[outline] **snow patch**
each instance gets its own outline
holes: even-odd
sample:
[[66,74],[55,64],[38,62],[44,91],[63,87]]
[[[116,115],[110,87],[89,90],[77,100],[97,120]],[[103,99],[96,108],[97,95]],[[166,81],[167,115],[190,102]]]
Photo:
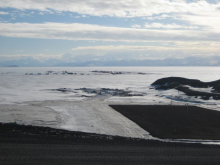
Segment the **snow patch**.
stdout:
[[115,135],[127,137],[134,137],[139,138],[152,139],[148,132],[138,126],[138,125],[114,110],[105,103],[98,99],[92,99],[85,101],[81,102],[67,103],[61,105],[53,104],[46,106],[54,110],[58,115],[60,122],[59,127],[63,129],[74,131],[88,132],[102,134],[111,135]]

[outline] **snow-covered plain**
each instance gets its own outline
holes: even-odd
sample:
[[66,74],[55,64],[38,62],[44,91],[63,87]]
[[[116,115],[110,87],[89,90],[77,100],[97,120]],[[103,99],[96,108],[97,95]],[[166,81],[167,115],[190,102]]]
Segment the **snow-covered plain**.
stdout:
[[[175,90],[161,91],[150,89],[150,84],[160,78],[174,76],[197,79],[204,81],[213,81],[219,79],[220,67],[103,67],[71,68],[67,68],[0,68],[0,122],[15,122],[23,124],[27,124],[59,128],[76,131],[91,132],[104,134],[125,136],[129,137],[152,138],[149,133],[108,106],[110,104],[190,104],[217,110],[220,110],[220,100],[202,100],[198,98],[189,97],[182,93]],[[144,94],[141,96],[135,96],[125,97],[114,95],[101,91],[99,94],[95,93],[87,93],[79,88],[86,88],[98,90],[102,88],[111,89],[118,89],[128,91],[132,94]],[[93,71],[100,71],[123,72],[123,74],[114,74],[94,72]],[[59,91],[60,88],[67,91]]]

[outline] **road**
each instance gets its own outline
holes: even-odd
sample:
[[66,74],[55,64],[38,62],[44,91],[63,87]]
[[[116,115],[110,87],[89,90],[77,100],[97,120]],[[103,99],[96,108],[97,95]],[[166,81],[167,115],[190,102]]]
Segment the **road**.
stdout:
[[102,164],[109,165],[107,164],[121,165],[126,164],[126,165],[130,164],[134,165],[135,164],[139,165],[144,164],[151,164],[155,165],[162,164],[173,164],[177,165],[184,164],[196,164],[200,165],[205,164],[220,164],[220,147],[212,146],[201,145],[201,146],[194,145],[164,144],[144,144],[142,145],[138,143],[135,145],[136,142],[132,143],[127,143],[127,142],[119,144],[113,142],[105,145],[104,143],[98,144],[98,142],[92,143],[90,144],[86,143],[84,144],[80,142],[79,144],[74,142],[60,143],[51,143],[47,144],[44,142],[32,143],[28,141],[23,140],[22,142],[5,143],[1,141],[0,148],[0,164],[2,165],[23,164],[21,165],[29,164],[38,164],[42,165],[55,164],[53,165],[60,164],[64,165],[67,164],[75,164],[79,165],[84,164],[92,164],[97,165]]

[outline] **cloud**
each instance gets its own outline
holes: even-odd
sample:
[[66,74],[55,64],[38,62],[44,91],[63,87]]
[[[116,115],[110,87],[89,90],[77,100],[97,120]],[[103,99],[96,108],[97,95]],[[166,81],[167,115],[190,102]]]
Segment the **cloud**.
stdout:
[[115,51],[124,50],[122,51],[127,50],[135,50],[139,51],[146,50],[159,49],[163,49],[163,50],[167,49],[171,49],[170,48],[162,46],[129,46],[123,45],[115,46],[111,45],[108,45],[104,46],[92,46],[78,47],[71,49],[74,50],[102,50]]
[[197,26],[193,26],[179,25],[174,23],[170,24],[155,23],[150,23],[152,24],[147,23],[146,22],[144,26],[145,28],[149,28],[152,29],[150,28],[156,29],[154,28],[159,29],[157,28],[162,29],[198,29],[198,28]]
[[1,0],[0,8],[8,8],[6,7],[14,8],[22,10],[36,10],[47,11],[51,9],[59,11],[66,11],[75,12],[81,14],[91,15],[96,16],[109,16],[114,17],[112,16],[119,17],[136,17],[151,16],[155,14],[168,13],[192,13],[192,14],[204,12],[208,12],[216,10],[220,7],[220,3],[212,4],[207,2],[203,0],[199,0],[189,3],[187,1],[181,0],[149,0],[117,0],[106,1],[100,0],[65,0],[60,1],[56,0],[57,1],[51,0],[15,0],[11,1],[7,0]]
[[[180,58],[194,55],[205,56],[211,56],[215,55],[218,56],[220,51],[220,43],[216,42],[191,42],[187,43],[183,42],[177,42],[172,46],[167,45],[169,46],[164,45],[158,46],[152,46],[126,45],[122,45],[116,46],[112,45],[98,46],[92,46],[78,47],[71,49],[73,50],[72,55],[77,56],[81,56],[79,57],[80,59],[82,54],[83,55],[94,54],[98,56],[104,56],[108,55],[109,57],[107,58],[122,58],[122,57],[126,59],[131,56],[133,58],[153,58],[157,59],[159,58],[176,57]],[[143,57],[139,55],[144,55],[144,57]],[[73,56],[70,57],[73,58]]]
[[[197,26],[202,30],[219,32],[220,26],[220,2],[218,1],[212,2],[214,1],[198,0],[160,0],[154,1],[156,0],[113,0],[109,1],[97,0],[64,0],[60,1],[56,0],[15,0],[11,1],[7,0],[1,0],[0,8],[11,8],[20,9],[21,11],[28,10],[39,10],[39,13],[62,14],[67,11],[80,14],[83,16],[106,16],[124,18],[128,18],[143,17],[143,19],[151,20],[160,20],[169,19],[174,22],[178,21],[182,21],[187,24],[191,25],[187,27],[178,27],[172,23],[162,26],[166,29],[171,27],[173,29],[181,28],[185,29],[189,29],[193,28]],[[132,28],[140,28],[135,25],[133,25]],[[7,12],[0,12],[3,13]]]
[[166,46],[165,44],[160,46],[145,46],[133,45],[129,46],[125,45],[120,45],[116,46],[112,45],[98,46],[92,46],[78,47],[71,49],[75,51],[80,50],[84,50],[89,51],[96,50],[101,51],[99,50],[110,51],[127,51],[131,50],[140,51],[149,50],[168,51],[179,50],[199,51],[208,52],[212,51],[215,52],[219,52],[220,50],[220,43],[218,42],[179,42],[175,42],[173,46],[168,45]]
[[28,58],[40,60],[42,61],[50,59],[60,59],[62,58],[62,54],[56,55],[52,54],[54,55],[42,54],[33,54],[27,53],[29,54],[25,54],[21,53],[23,54],[10,54],[10,55],[8,54],[4,55],[6,54],[0,55],[0,61],[9,61],[13,60],[26,59]]
[[[197,0],[112,0],[110,1],[98,0],[14,0],[1,0],[0,9],[5,8],[10,8],[10,13],[6,12],[0,11],[0,15],[9,15],[13,18],[20,17],[34,16],[32,22],[43,22],[44,20],[34,19],[40,14],[69,15],[76,18],[88,17],[90,24],[92,21],[99,22],[89,16],[94,16],[105,17],[102,19],[109,19],[105,16],[122,18],[127,21],[125,26],[130,24],[130,28],[104,26],[105,21],[100,25],[76,23],[3,23],[5,18],[0,22],[0,36],[26,38],[54,39],[69,40],[102,41],[106,45],[105,41],[111,41],[113,45],[78,47],[68,51],[74,52],[76,54],[80,53],[85,54],[92,52],[96,55],[102,55],[106,53],[115,51],[127,54],[128,52],[144,54],[161,55],[178,54],[215,54],[220,51],[220,2],[210,3],[213,1]],[[113,25],[120,19],[111,19],[110,24]],[[101,42],[90,43],[88,42],[83,42],[83,44],[94,45]],[[141,17],[139,20],[134,17]],[[168,42],[172,42],[171,46]],[[45,17],[45,20],[50,19]],[[68,19],[63,20],[68,22]],[[78,22],[82,21],[79,18]],[[138,44],[143,45],[138,47]],[[117,44],[119,46],[112,46]],[[126,46],[128,44],[133,46]],[[10,22],[11,19],[6,21]],[[7,9],[3,11],[9,11]],[[154,43],[149,44],[148,42]]]
[[197,16],[198,15],[182,15],[181,18],[183,20],[190,23],[198,26],[202,26],[203,28],[203,30],[208,31],[220,32],[220,12],[215,12],[215,13]]
[[6,12],[0,11],[0,15],[8,15],[10,13]]
[[135,24],[130,27],[134,28],[141,28],[141,25]]
[[220,33],[215,33],[207,31],[203,31],[183,30],[162,30],[140,29],[126,28],[116,27],[112,27],[96,25],[75,23],[70,24],[62,23],[45,23],[41,24],[21,23],[0,23],[0,36],[15,37],[30,38],[53,39],[78,40],[89,40],[112,41],[120,41],[135,42],[164,41],[164,42],[171,41],[220,41]]

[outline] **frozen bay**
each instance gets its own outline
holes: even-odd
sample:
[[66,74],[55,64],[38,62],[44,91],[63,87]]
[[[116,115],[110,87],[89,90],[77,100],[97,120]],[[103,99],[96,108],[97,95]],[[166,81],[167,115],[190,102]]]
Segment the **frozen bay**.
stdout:
[[[23,124],[27,124],[53,127],[76,131],[91,132],[106,134],[135,137],[147,138],[151,138],[146,131],[142,129],[134,123],[117,113],[107,105],[112,104],[172,104],[190,104],[217,110],[220,110],[220,100],[203,100],[199,98],[186,96],[186,95],[173,89],[168,91],[157,91],[150,88],[150,84],[160,78],[175,76],[201,80],[202,81],[213,81],[219,79],[220,67],[103,67],[53,68],[46,68],[0,68],[0,95],[1,113],[0,118],[1,122],[15,122]],[[124,97],[121,95],[113,93],[116,89],[127,92],[128,90],[131,96]],[[93,92],[85,92],[84,88],[88,89]],[[109,89],[108,92],[101,89]]]

